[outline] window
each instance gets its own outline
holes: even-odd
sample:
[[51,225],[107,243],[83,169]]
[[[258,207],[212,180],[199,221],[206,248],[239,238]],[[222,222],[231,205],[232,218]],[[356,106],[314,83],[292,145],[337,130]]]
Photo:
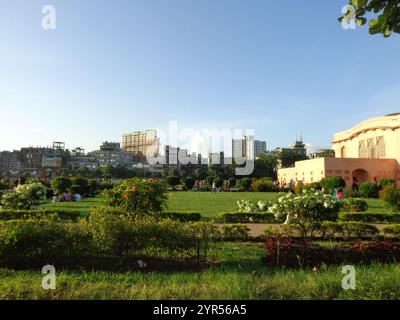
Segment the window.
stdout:
[[368,150],[368,158],[376,158],[376,148],[375,139],[368,139],[368,146],[367,144]]
[[386,151],[384,138],[382,135],[381,137],[377,137],[376,142],[376,147],[377,157],[380,158],[386,157]]
[[341,158],[346,158],[346,147],[343,146],[341,149]]
[[366,145],[365,140],[363,140],[359,142],[359,158],[368,158],[368,150]]

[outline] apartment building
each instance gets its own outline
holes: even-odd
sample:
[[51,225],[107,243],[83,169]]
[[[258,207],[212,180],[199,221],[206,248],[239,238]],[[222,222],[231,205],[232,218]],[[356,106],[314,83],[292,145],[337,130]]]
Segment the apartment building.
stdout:
[[137,159],[142,161],[149,155],[156,157],[159,155],[159,146],[160,144],[159,139],[157,136],[157,130],[147,130],[145,131],[139,131],[123,134],[122,143],[122,149],[126,152],[130,153]]

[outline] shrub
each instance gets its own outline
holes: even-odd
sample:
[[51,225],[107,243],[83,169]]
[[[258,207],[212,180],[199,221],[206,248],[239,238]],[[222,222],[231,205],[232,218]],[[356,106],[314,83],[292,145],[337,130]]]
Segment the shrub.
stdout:
[[71,187],[72,183],[71,179],[64,177],[58,177],[54,179],[53,179],[51,183],[52,188],[56,191],[55,192],[59,194],[67,192],[67,190]]
[[274,183],[271,179],[265,178],[264,179],[254,180],[251,185],[251,189],[256,192],[276,192],[277,190],[277,189]]
[[219,215],[223,219],[224,223],[280,223],[283,221],[281,220],[276,220],[275,216],[273,214],[267,213],[247,213],[234,212],[230,213],[223,213]]
[[168,176],[166,179],[167,184],[172,187],[173,190],[175,190],[175,187],[180,184],[180,178],[177,176]]
[[12,210],[0,210],[0,220],[4,221],[7,220],[50,220],[67,221],[71,221],[75,222],[79,221],[82,217],[79,212],[67,210],[57,209],[42,209],[32,210],[34,209],[28,210],[16,210],[10,209]]
[[53,258],[62,258],[81,257],[90,255],[92,251],[91,244],[91,237],[83,225],[75,224],[58,223],[47,221],[30,220],[22,221],[7,221],[2,224],[0,235],[0,263],[6,265],[15,263],[20,264],[26,262],[32,263],[39,260],[42,264],[51,263]]
[[95,195],[100,192],[100,183],[96,182],[98,181],[94,179],[90,179],[89,181],[88,179],[88,191],[89,195]]
[[304,184],[303,186],[303,190],[308,190],[312,189],[320,191],[321,189],[322,191],[322,187],[320,183],[318,182],[312,182],[314,183]]
[[187,177],[184,179],[184,183],[186,187],[188,190],[192,190],[195,184],[195,179],[192,177]]
[[282,219],[286,218],[286,223],[292,223],[299,226],[302,231],[302,236],[307,236],[309,231],[318,230],[324,221],[338,221],[338,215],[341,205],[339,201],[334,196],[323,194],[322,192],[313,190],[306,190],[302,195],[298,196],[290,193],[278,199],[278,200],[274,205],[269,208],[269,212],[273,213],[277,219]]
[[359,192],[355,191],[351,190],[353,189],[345,188],[343,191],[343,197],[346,198],[360,198],[360,196]]
[[10,187],[8,183],[4,180],[0,179],[0,199],[2,195],[5,191],[6,191],[10,189]]
[[231,177],[228,179],[229,185],[231,188],[236,186],[236,179],[233,177]]
[[346,183],[344,179],[341,177],[338,176],[334,177],[328,177],[324,178],[319,182],[323,189],[324,188],[325,190],[329,190],[337,188],[344,188],[346,187]]
[[1,202],[1,209],[30,209],[34,205],[38,205],[41,200],[46,200],[46,195],[47,191],[46,187],[42,184],[37,182],[31,182],[23,185],[19,185],[14,191],[10,191],[6,192],[2,195]]
[[127,219],[127,217],[123,215],[117,215],[113,212],[100,209],[92,210],[90,216],[88,225],[89,231],[92,236],[92,243],[95,250],[98,254],[121,255],[126,255],[139,248],[138,245],[135,243],[132,230],[132,221]]
[[383,228],[383,232],[386,234],[399,235],[400,235],[400,224],[396,224],[394,225],[390,225]]
[[206,179],[206,181],[209,187],[210,186],[212,185],[215,178],[214,176],[208,176]]
[[378,262],[385,263],[391,263],[400,259],[400,244],[390,241],[382,241],[368,242],[354,241],[351,246],[343,247],[337,246],[332,248],[319,246],[303,239],[269,237],[265,243],[265,261],[267,265],[272,267],[281,266],[301,268],[306,267],[314,267],[320,265],[331,265],[348,263],[350,264]]
[[106,210],[96,209],[91,214],[88,225],[90,231],[93,236],[93,244],[96,251],[110,255],[158,255],[177,256],[175,255],[196,256],[199,243],[202,247],[206,256],[206,244],[216,236],[216,226],[208,223],[197,222],[192,224],[166,219],[158,220],[151,218],[144,218],[135,220],[129,219],[124,216],[116,215]]
[[146,180],[146,179],[135,178],[125,180],[116,185],[113,189],[104,191],[104,199],[103,204],[110,207],[121,209],[129,216],[144,216],[163,211],[167,201],[167,197],[165,184],[153,179]]
[[164,212],[157,214],[157,216],[162,218],[167,219],[177,220],[181,222],[196,222],[201,220],[201,214],[196,212],[172,212],[166,211],[168,212]]
[[92,211],[90,218],[87,223],[74,224],[35,220],[6,221],[1,224],[0,241],[0,265],[5,266],[42,265],[48,263],[61,262],[67,259],[81,266],[81,257],[94,258],[108,257],[112,258],[125,257],[179,257],[205,259],[210,242],[220,236],[218,228],[212,224],[199,222],[190,224],[166,219],[158,221],[154,219],[144,219],[134,220],[122,215],[118,215],[112,210],[97,209]]
[[359,188],[359,193],[361,197],[370,198],[378,198],[379,196],[379,188],[377,184],[369,182],[365,182],[361,184]]
[[101,191],[110,190],[114,188],[116,186],[113,183],[105,181],[104,181],[100,183],[99,188],[100,193]]
[[225,225],[223,228],[223,236],[225,240],[234,241],[245,241],[249,239],[249,235],[250,229],[245,225],[237,224],[233,224],[235,225]]
[[78,193],[82,195],[90,192],[88,179],[80,177],[76,177],[71,179],[71,191],[74,193]]
[[364,238],[370,237],[379,234],[378,228],[370,224],[365,223],[361,222],[324,222],[322,225],[321,230],[323,233],[323,237],[327,236],[330,238],[334,238],[339,234],[343,239]]
[[239,186],[246,190],[250,190],[252,182],[252,179],[247,177],[246,178],[242,178],[239,182]]
[[400,214],[386,213],[373,213],[367,212],[365,213],[341,213],[339,216],[339,220],[342,221],[356,221],[370,223],[400,223]]
[[269,206],[271,206],[271,202],[267,201],[258,201],[258,202],[247,200],[239,200],[241,201],[237,201],[237,203],[238,211],[242,213],[262,212],[266,212],[267,211]]
[[300,195],[302,195],[303,194],[304,186],[303,182],[299,182],[295,185],[294,190],[295,194]]
[[224,184],[224,180],[221,178],[215,178],[213,181],[213,185],[214,183],[216,188],[221,188]]
[[354,212],[366,212],[368,209],[368,205],[366,201],[362,199],[357,199],[353,198],[355,199],[346,199],[343,203],[343,208],[345,211]]
[[394,185],[388,185],[382,189],[380,193],[380,197],[391,210],[395,212],[399,212],[400,210],[400,193],[396,188]]
[[392,179],[383,179],[379,181],[378,185],[380,189],[382,189],[386,187],[387,186],[396,186],[396,184],[394,180]]

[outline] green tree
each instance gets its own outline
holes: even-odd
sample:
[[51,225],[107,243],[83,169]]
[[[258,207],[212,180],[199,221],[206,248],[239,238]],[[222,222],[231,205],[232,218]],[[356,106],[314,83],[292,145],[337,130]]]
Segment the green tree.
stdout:
[[360,26],[367,24],[369,17],[369,31],[371,35],[381,34],[385,37],[389,37],[394,33],[400,33],[400,0],[350,0],[349,4],[354,7],[349,7],[349,9],[345,15],[339,18],[339,22],[346,21],[355,20],[357,25]]
[[4,180],[0,180],[0,199],[2,194],[5,191],[10,189],[10,187],[8,183]]
[[304,160],[308,159],[306,155],[297,153],[297,152],[290,150],[286,150],[277,154],[278,160],[283,168],[287,168],[292,167],[294,166],[295,162]]
[[251,178],[245,177],[246,178],[242,178],[239,182],[239,185],[245,189],[245,190],[249,190],[251,188],[252,180]]
[[56,177],[51,183],[52,188],[54,189],[56,193],[63,193],[67,191],[71,186],[72,184],[71,179],[70,179],[66,177]]
[[168,176],[166,179],[167,184],[172,187],[173,190],[175,190],[175,187],[180,184],[180,178],[177,176]]
[[277,174],[278,158],[276,154],[272,152],[268,152],[260,155],[255,161],[254,171],[253,172],[252,177],[259,178],[270,178],[274,180],[278,179],[277,178]]
[[195,179],[192,177],[187,177],[184,179],[184,183],[187,189],[189,190],[193,189],[195,183]]
[[223,186],[224,182],[224,180],[220,178],[218,178],[218,177],[214,179],[213,183],[214,183],[216,188],[221,188]]
[[337,188],[342,188],[346,187],[346,183],[344,179],[342,177],[338,176],[334,177],[327,177],[323,178],[320,182],[320,185],[326,190],[331,190]]

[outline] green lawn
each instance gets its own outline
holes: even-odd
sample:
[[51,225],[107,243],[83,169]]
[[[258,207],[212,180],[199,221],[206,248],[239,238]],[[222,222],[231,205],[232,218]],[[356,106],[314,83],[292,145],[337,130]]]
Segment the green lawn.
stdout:
[[0,269],[0,299],[180,299],[184,300],[189,299],[400,299],[399,265],[386,265],[356,266],[357,285],[356,290],[343,290],[341,284],[343,276],[340,266],[334,266],[313,272],[308,269],[304,270],[270,269],[262,265],[263,248],[262,244],[236,243],[226,243],[214,248],[211,253],[214,258],[222,262],[221,266],[199,273],[147,273],[131,272],[125,273],[103,272],[69,272],[57,270],[57,290],[42,290],[41,285],[41,271],[17,271]]
[[279,193],[266,193],[244,192],[221,192],[217,193],[205,192],[170,192],[169,194],[168,211],[193,211],[201,213],[203,217],[211,218],[222,212],[237,211],[237,206],[236,204],[238,200],[252,200],[256,201],[263,200],[267,200],[274,201],[279,197]]
[[[168,211],[192,211],[201,213],[204,218],[214,218],[218,213],[233,211],[237,210],[236,202],[243,199],[256,201],[263,200],[275,201],[280,195],[277,193],[266,193],[244,192],[222,192],[218,193],[204,192],[189,192],[169,192]],[[58,209],[75,210],[79,211],[83,215],[87,215],[91,208],[99,206],[101,202],[101,198],[92,198],[88,199],[85,199],[78,203],[73,202],[71,203],[51,203],[50,201],[40,206],[42,208],[50,209],[54,208]],[[386,208],[382,200],[378,199],[368,199],[369,211],[381,213],[384,212],[390,212],[390,209]]]

